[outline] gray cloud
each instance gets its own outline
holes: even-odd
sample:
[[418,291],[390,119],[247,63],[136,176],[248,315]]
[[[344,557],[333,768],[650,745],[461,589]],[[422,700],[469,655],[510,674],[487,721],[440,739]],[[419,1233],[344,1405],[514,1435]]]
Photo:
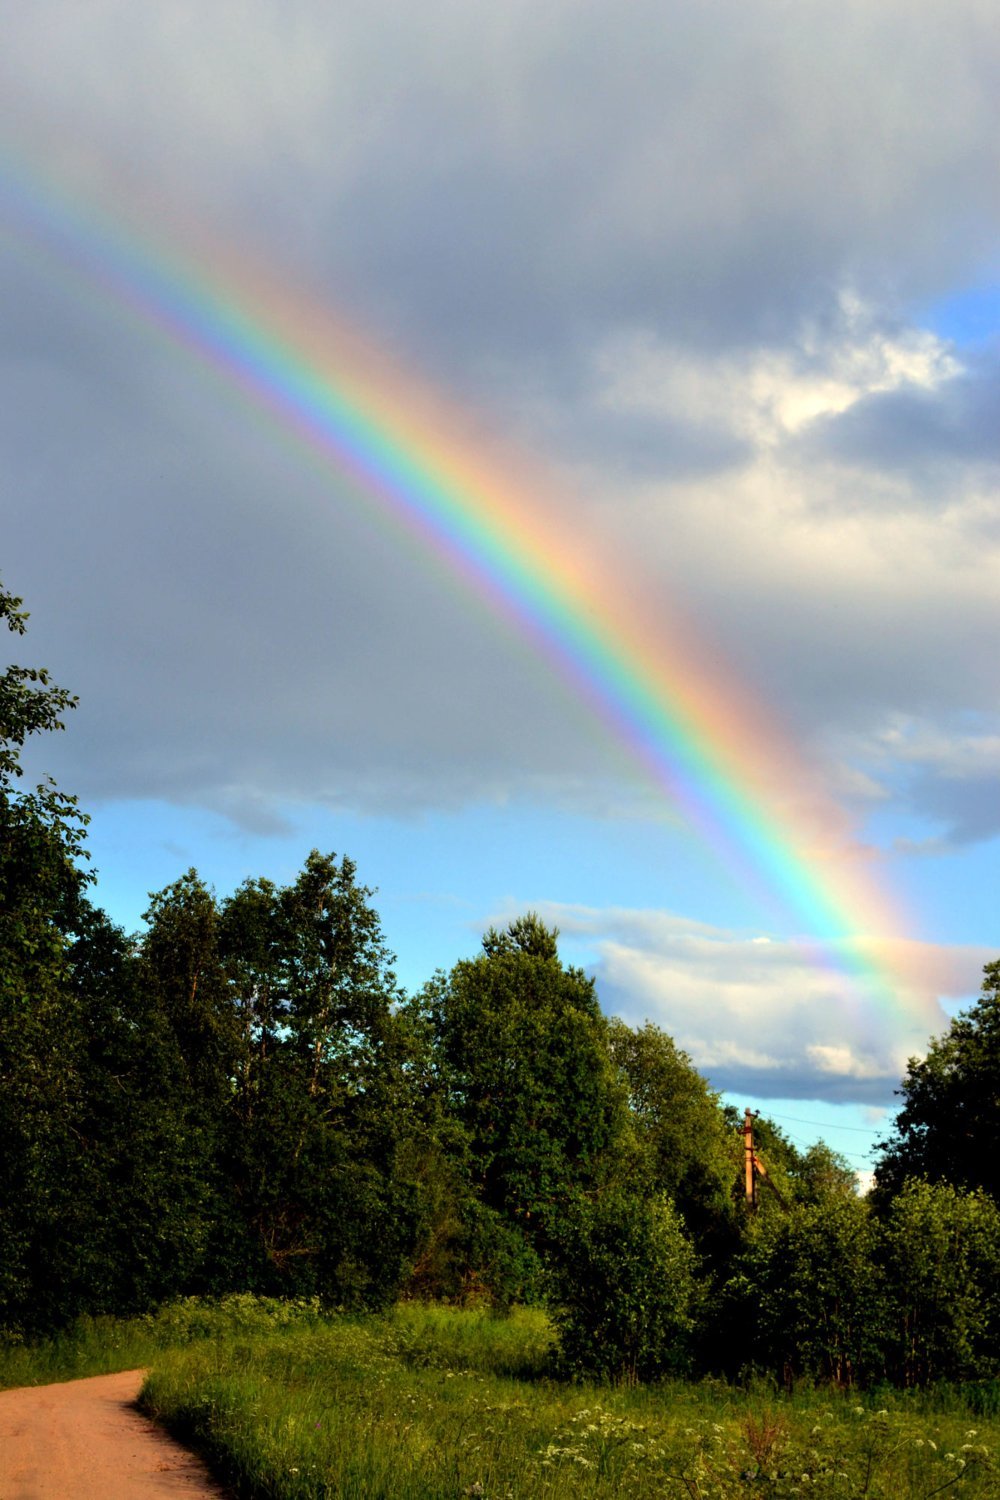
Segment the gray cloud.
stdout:
[[913,779],[908,788],[909,801],[922,818],[943,825],[943,833],[926,841],[923,846],[930,852],[937,852],[998,837],[1000,833],[1000,769],[959,778],[949,777],[925,771]]
[[947,473],[954,473],[956,465],[996,465],[1000,460],[1000,431],[997,420],[1000,401],[1000,349],[971,360],[962,374],[933,389],[904,389],[872,394],[842,413],[815,423],[801,443],[804,454],[815,459],[828,458],[873,469],[903,471],[914,478],[929,503],[946,504],[952,495]]
[[357,12],[311,3],[221,0],[208,11],[189,0],[137,8],[119,0],[86,7],[42,0],[5,20],[8,107],[46,126],[49,143],[86,173],[101,172],[100,157],[214,206],[262,241],[307,258],[374,318],[410,337],[422,356],[468,374],[468,364],[568,356],[608,327],[635,324],[711,347],[784,340],[805,316],[832,308],[844,279],[910,296],[924,294],[981,264],[995,244],[996,34],[978,5],[878,7],[822,3],[794,15],[776,3],[755,9],[635,0],[610,19],[597,1],[463,11],[434,0],[417,11],[386,0]]
[[[846,286],[876,307],[866,336],[900,330],[907,303],[979,276],[996,243],[997,31],[978,5],[838,4],[705,7],[694,3],[577,4],[331,8],[312,0],[220,0],[212,5],[39,0],[6,15],[0,123],[85,189],[179,204],[331,294],[414,363],[551,457],[574,497],[573,525],[613,531],[651,598],[681,596],[750,689],[818,754],[898,710],[939,718],[996,701],[992,656],[978,648],[1000,625],[975,471],[996,452],[989,416],[997,379],[987,362],[932,388],[863,389],[848,407],[781,429],[779,397],[753,395],[762,368],[776,390],[837,378]],[[397,808],[545,791],[600,804],[620,763],[548,669],[420,555],[380,529],[340,482],[313,477],[253,418],[203,377],[13,243],[0,262],[0,432],[4,454],[5,576],[33,608],[31,647],[83,700],[53,767],[86,797],[154,795],[221,806],[258,826],[277,796]],[[644,342],[674,363],[659,400],[651,367],[639,404],[618,390]],[[941,766],[925,768],[911,793],[930,809],[951,784]]]

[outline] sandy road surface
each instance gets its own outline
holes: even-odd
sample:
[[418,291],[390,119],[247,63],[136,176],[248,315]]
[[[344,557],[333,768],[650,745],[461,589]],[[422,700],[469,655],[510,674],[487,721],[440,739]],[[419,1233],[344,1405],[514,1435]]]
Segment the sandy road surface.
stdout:
[[0,1500],[222,1500],[225,1494],[212,1480],[201,1462],[133,1408],[144,1377],[140,1370],[0,1393]]

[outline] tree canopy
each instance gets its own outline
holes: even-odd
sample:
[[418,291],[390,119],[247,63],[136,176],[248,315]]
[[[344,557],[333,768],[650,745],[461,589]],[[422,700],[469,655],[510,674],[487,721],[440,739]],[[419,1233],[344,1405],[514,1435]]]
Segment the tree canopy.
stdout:
[[925,1059],[911,1058],[900,1090],[903,1100],[891,1137],[885,1142],[876,1174],[876,1197],[883,1202],[897,1195],[910,1177],[984,1190],[1000,1202],[1000,1165],[995,1147],[1000,1134],[1000,960],[985,966],[981,997],[972,1008],[956,1017],[944,1035],[932,1040]]

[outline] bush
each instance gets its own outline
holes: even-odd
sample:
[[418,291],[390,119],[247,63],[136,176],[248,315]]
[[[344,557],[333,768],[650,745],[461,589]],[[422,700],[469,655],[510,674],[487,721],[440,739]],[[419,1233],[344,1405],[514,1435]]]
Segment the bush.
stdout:
[[554,1275],[553,1319],[559,1340],[556,1361],[562,1373],[575,1376],[587,1374],[629,1381],[646,1380],[688,1368],[695,1283],[694,1253],[684,1234],[679,1217],[670,1202],[645,1199],[622,1192],[610,1192],[594,1202],[581,1202],[567,1219],[566,1237],[559,1246],[559,1263]]
[[941,1380],[959,1381],[990,1377],[997,1373],[997,1335],[1000,1323],[1000,1212],[992,1199],[980,1192],[964,1192],[948,1185],[911,1180],[892,1202],[886,1225],[886,1265],[891,1292],[893,1333],[891,1344],[894,1378],[902,1385],[922,1385]]
[[728,1327],[739,1331],[730,1344],[739,1351],[738,1365],[755,1365],[787,1380],[803,1376],[847,1386],[877,1378],[883,1373],[886,1330],[886,1299],[878,1256],[878,1224],[865,1203],[857,1198],[830,1197],[818,1203],[796,1206],[779,1218],[752,1224],[746,1247],[723,1294],[722,1305]]

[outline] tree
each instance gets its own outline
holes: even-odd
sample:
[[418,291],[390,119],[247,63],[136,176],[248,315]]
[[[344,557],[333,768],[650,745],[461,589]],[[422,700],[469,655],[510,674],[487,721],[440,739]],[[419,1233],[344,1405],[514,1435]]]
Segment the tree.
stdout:
[[558,1341],[558,1362],[564,1374],[636,1381],[682,1372],[688,1367],[696,1290],[694,1251],[684,1233],[680,1217],[668,1200],[646,1197],[615,1185],[591,1199],[575,1199],[566,1222],[561,1250],[552,1273],[553,1315]]
[[997,1336],[1000,1332],[1000,1212],[994,1200],[979,1191],[965,1191],[948,1185],[909,1180],[891,1203],[886,1220],[884,1257],[892,1302],[892,1327],[889,1349],[893,1377],[902,1385],[925,1385],[937,1380],[960,1380],[996,1375]]
[[725,1321],[731,1374],[755,1364],[784,1379],[802,1376],[848,1386],[880,1374],[883,1367],[886,1299],[878,1258],[879,1225],[863,1199],[837,1192],[810,1203],[792,1202],[787,1211],[760,1218],[748,1227],[745,1245],[722,1296],[718,1315]]
[[470,1202],[475,1204],[469,1247],[492,1292],[501,1299],[538,1293],[541,1264],[561,1241],[564,1218],[574,1197],[590,1194],[616,1174],[633,1147],[624,1092],[608,1053],[606,1027],[592,982],[578,969],[564,967],[558,956],[556,934],[530,913],[499,931],[486,932],[480,957],[462,961],[427,986],[415,1009],[430,1034],[448,1110],[465,1134]]
[[876,1171],[876,1201],[884,1205],[901,1190],[909,1177],[985,1190],[1000,1203],[1000,1162],[995,1145],[1000,1137],[1000,960],[985,966],[982,994],[976,1005],[953,1020],[946,1034],[932,1041],[925,1059],[911,1058],[900,1091],[905,1101],[896,1119],[892,1136],[881,1144],[884,1153]]
[[[46,781],[29,791],[19,789],[21,751],[29,737],[63,728],[63,714],[76,703],[71,694],[51,684],[46,670],[10,665],[0,677],[0,1143],[0,1322],[38,1328],[59,1318],[54,1289],[41,1286],[38,1273],[61,1255],[61,1228],[77,1150],[71,1120],[78,1083],[79,1032],[70,982],[68,953],[87,878],[80,866],[85,820],[74,800]],[[27,618],[21,600],[0,587],[0,618],[14,634],[23,635]]]
[[670,1037],[650,1022],[635,1030],[616,1018],[609,1022],[609,1047],[627,1093],[632,1122],[651,1191],[671,1199],[700,1250],[711,1255],[722,1253],[732,1242],[735,1223],[733,1188],[740,1161],[740,1141],[719,1105],[719,1098]]
[[232,1222],[225,1235],[231,1277],[264,1292],[317,1293],[330,1302],[379,1304],[393,1297],[409,1271],[419,1234],[422,1209],[419,1170],[411,1144],[420,1131],[408,1070],[414,1041],[397,1010],[399,995],[370,890],[357,882],[354,862],[312,851],[294,884],[280,889],[268,881],[249,881],[221,906],[218,933],[220,961],[236,1046],[228,1107],[226,1175],[232,1186]]
[[136,953],[136,944],[101,911],[87,906],[69,955],[81,1039],[74,1131],[78,1149],[75,1186],[65,1217],[66,1236],[75,1248],[65,1280],[77,1286],[82,1311],[133,1313],[204,1283],[206,1248],[219,1200],[212,1112],[192,1085],[191,1072],[159,985],[150,982],[148,960]]

